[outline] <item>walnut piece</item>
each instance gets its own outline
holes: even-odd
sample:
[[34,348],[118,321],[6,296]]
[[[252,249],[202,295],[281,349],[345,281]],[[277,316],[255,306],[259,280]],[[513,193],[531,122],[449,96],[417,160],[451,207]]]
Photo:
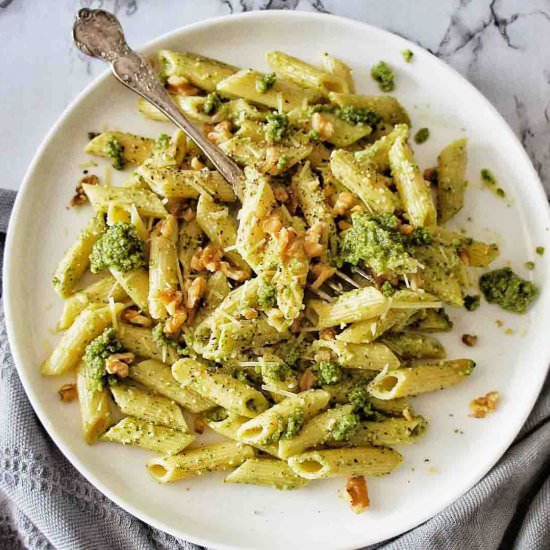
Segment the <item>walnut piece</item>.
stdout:
[[337,197],[336,201],[333,208],[333,214],[337,216],[342,216],[348,213],[348,211],[356,205],[356,199],[354,195],[348,192],[340,192]]
[[151,319],[143,314],[136,308],[128,308],[123,311],[120,316],[122,320],[129,323],[137,326],[141,326],[146,328],[150,328],[153,324]]
[[356,476],[354,477],[348,478],[346,485],[346,491],[352,510],[356,513],[362,513],[370,504],[365,476]]
[[83,189],[83,184],[98,185],[100,181],[97,175],[89,175],[82,178],[75,189],[75,194],[72,198],[70,202],[70,207],[75,207],[80,206],[88,202],[88,198]]
[[310,286],[314,289],[319,289],[323,285],[325,281],[332,277],[336,273],[337,269],[325,263],[319,263],[311,267],[310,271],[314,277],[314,281]]
[[172,75],[168,77],[167,82],[166,88],[169,93],[176,94],[186,96],[194,96],[198,94],[199,90],[190,83],[185,77]]
[[311,121],[313,130],[318,132],[320,140],[328,140],[334,133],[334,127],[332,123],[328,120],[320,113],[314,113]]
[[71,402],[77,399],[78,397],[77,389],[76,384],[72,383],[68,383],[61,386],[58,391],[59,396],[61,401],[66,402]]
[[316,377],[311,369],[306,369],[300,377],[299,382],[299,388],[300,392],[309,390],[313,387],[316,381]]
[[470,404],[471,413],[469,416],[476,418],[485,418],[486,415],[495,411],[500,398],[499,392],[493,391],[488,393],[484,396],[474,399]]

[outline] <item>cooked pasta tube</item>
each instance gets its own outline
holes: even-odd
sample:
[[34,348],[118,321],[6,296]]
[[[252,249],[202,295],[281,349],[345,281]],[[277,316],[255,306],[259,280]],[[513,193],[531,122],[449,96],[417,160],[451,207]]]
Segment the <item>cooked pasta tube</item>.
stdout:
[[204,397],[225,408],[240,415],[253,418],[269,407],[268,401],[259,391],[223,372],[217,372],[215,368],[209,370],[205,363],[189,358],[178,360],[172,367],[172,374],[179,383],[197,392]]
[[80,409],[82,433],[85,440],[89,445],[95,443],[98,439],[109,427],[113,423],[113,419],[111,409],[109,392],[106,388],[90,390],[90,373],[86,365],[81,361],[77,368],[76,385]]
[[287,459],[292,456],[323,444],[330,438],[331,431],[339,419],[353,412],[353,405],[345,405],[339,407],[333,408],[315,416],[305,423],[301,431],[295,436],[291,438],[278,440],[279,449],[278,454],[283,459]]
[[225,483],[235,483],[261,485],[272,487],[279,490],[288,490],[297,489],[307,484],[308,480],[296,474],[288,465],[286,461],[269,458],[251,458],[247,460],[225,478]]
[[212,408],[216,405],[213,402],[205,398],[195,391],[189,388],[184,387],[176,381],[172,375],[170,367],[158,361],[150,360],[146,360],[131,366],[129,373],[129,377],[155,392],[172,400],[179,405],[193,413],[200,413]]
[[164,455],[173,455],[179,453],[194,441],[195,437],[192,435],[173,428],[157,425],[152,422],[147,422],[137,418],[126,417],[108,430],[101,438],[104,441],[112,442],[139,447]]
[[42,365],[41,370],[42,375],[61,375],[76,367],[83,355],[86,347],[90,342],[102,333],[104,329],[111,325],[113,321],[123,308],[123,304],[114,304],[114,306],[102,306],[95,304],[91,304],[79,315],[71,326],[63,335],[50,356]]
[[416,416],[410,419],[402,418],[389,418],[376,422],[369,421],[361,422],[358,428],[350,437],[348,444],[359,447],[371,445],[378,446],[391,446],[399,444],[411,444],[415,443],[425,434],[428,424],[425,418],[421,416]]
[[369,391],[372,396],[381,399],[393,399],[443,389],[461,382],[474,371],[475,363],[470,359],[458,359],[431,364],[427,364],[393,370],[383,371],[373,379],[369,385]]
[[331,396],[325,390],[309,390],[292,397],[288,397],[240,427],[237,434],[239,439],[250,444],[258,443],[263,444],[276,442],[282,438],[290,438],[302,429],[303,422],[327,407]]
[[147,469],[154,479],[162,483],[172,482],[194,476],[198,476],[208,473],[223,471],[239,466],[246,460],[255,456],[254,448],[237,442],[224,442],[185,451],[173,456],[152,459],[147,464]]
[[400,363],[399,359],[395,356],[390,347],[382,343],[360,344],[353,344],[335,340],[316,340],[311,346],[314,353],[320,350],[327,349],[331,351],[334,356],[335,361],[341,366],[349,368],[373,370],[394,369],[399,367]]
[[319,479],[344,476],[378,476],[387,474],[394,470],[402,461],[402,456],[396,451],[388,448],[376,447],[360,447],[356,448],[347,448],[312,451],[290,457],[288,463],[292,470],[297,474],[307,479]]
[[184,432],[190,432],[185,419],[179,406],[172,400],[164,396],[146,392],[138,388],[121,383],[112,385],[110,389],[116,403],[124,414],[149,422],[174,428]]

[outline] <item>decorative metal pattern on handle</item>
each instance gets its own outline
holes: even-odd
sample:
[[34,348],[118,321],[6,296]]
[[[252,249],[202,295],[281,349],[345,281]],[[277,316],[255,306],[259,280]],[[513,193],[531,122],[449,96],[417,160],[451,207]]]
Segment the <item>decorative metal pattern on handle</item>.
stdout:
[[85,8],[79,11],[73,27],[73,36],[75,44],[83,53],[110,63],[115,77],[124,85],[151,103],[180,128],[194,141],[216,168],[232,185],[237,196],[242,200],[244,181],[244,174],[238,165],[203,135],[199,127],[192,123],[178,110],[146,59],[131,49],[127,44],[121,24],[114,15],[103,10],[93,10]]

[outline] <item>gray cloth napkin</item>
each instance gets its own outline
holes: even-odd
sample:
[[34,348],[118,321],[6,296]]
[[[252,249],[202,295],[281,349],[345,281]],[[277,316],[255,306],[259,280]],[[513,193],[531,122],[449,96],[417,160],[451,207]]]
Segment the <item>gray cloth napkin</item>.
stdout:
[[[0,548],[13,549],[105,550],[174,549],[199,550],[197,546],[175,538],[150,527],[119,508],[84,479],[53,444],[35,415],[20,383],[8,345],[3,309],[0,302]],[[550,385],[548,381],[532,413],[515,442],[490,473],[464,496],[432,519],[396,539],[371,547],[387,550],[441,550],[515,548],[523,550],[550,549]],[[4,236],[15,193],[0,190],[0,240],[3,254]]]

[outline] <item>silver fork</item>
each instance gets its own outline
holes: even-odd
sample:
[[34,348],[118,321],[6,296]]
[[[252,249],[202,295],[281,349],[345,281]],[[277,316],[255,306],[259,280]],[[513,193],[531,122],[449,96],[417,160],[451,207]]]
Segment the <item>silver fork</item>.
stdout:
[[[109,63],[115,77],[125,86],[152,104],[190,137],[223,176],[232,186],[238,198],[242,201],[244,184],[244,174],[240,167],[220,149],[203,135],[200,128],[186,118],[175,105],[151,66],[145,58],[130,48],[126,41],[122,27],[115,15],[104,10],[83,8],[79,11],[73,27],[73,37],[76,46],[85,54]],[[328,293],[331,291],[338,295],[351,288],[359,288],[363,287],[343,271],[337,271],[335,275],[342,281],[328,280],[321,289],[308,289],[324,300],[330,302],[335,301],[335,296]],[[359,268],[352,268],[352,272],[365,279],[367,284],[373,284],[370,275]]]
[[115,16],[107,11],[84,8],[79,11],[73,27],[73,37],[76,46],[85,54],[111,64],[112,73],[120,82],[152,104],[190,137],[223,176],[232,186],[238,198],[242,200],[244,183],[244,174],[239,166],[214,144],[205,137],[199,128],[185,117],[176,107],[151,66],[145,58],[130,48],[126,41],[121,24]]

